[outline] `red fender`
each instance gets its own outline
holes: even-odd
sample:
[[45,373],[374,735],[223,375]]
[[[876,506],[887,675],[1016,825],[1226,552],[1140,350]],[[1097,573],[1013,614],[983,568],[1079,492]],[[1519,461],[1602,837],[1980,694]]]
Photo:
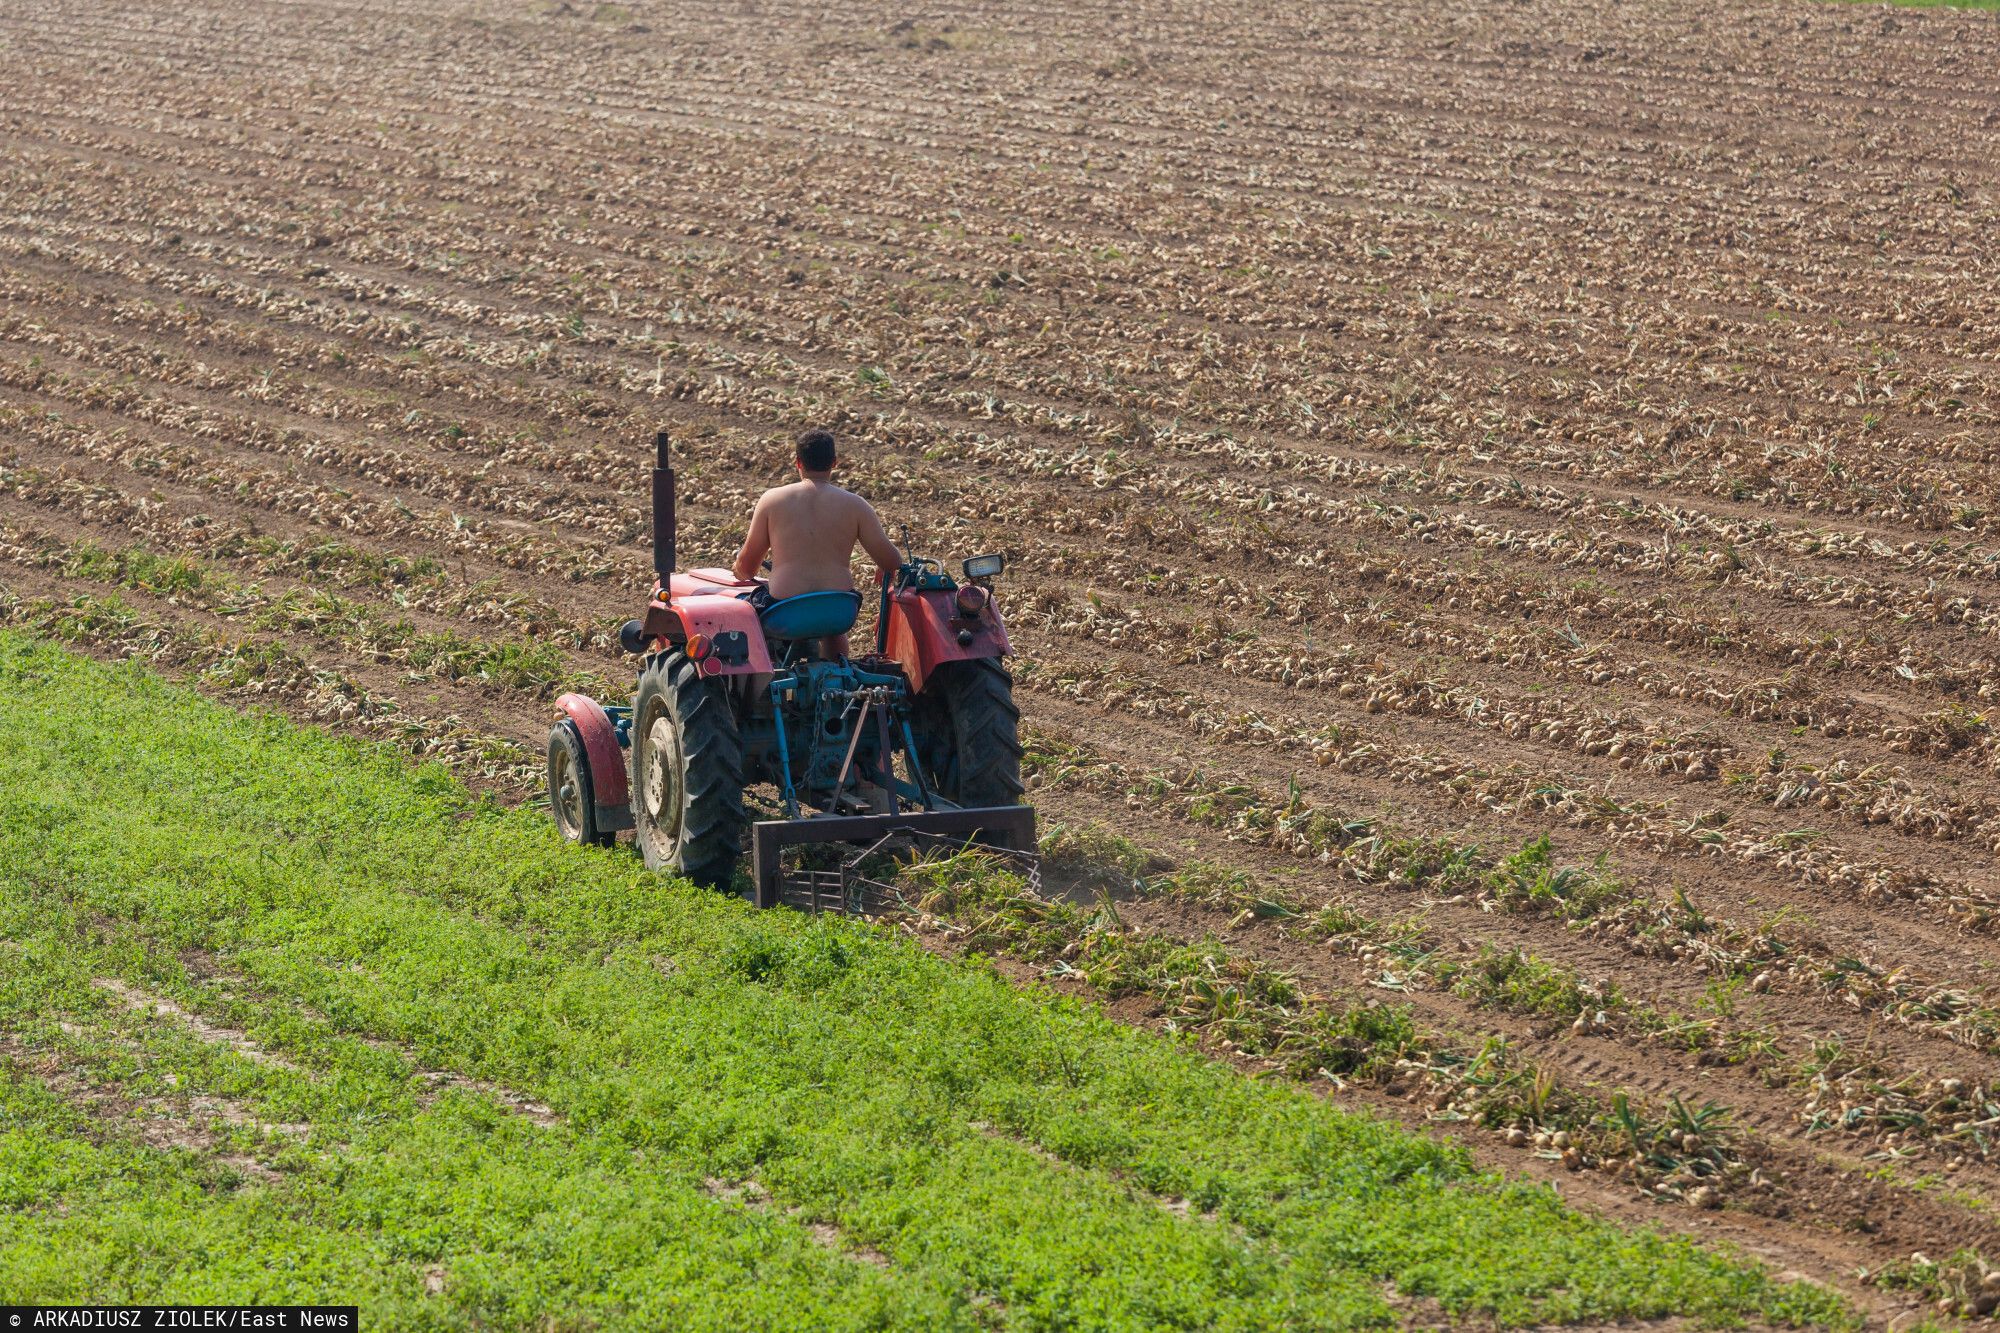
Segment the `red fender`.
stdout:
[[618,741],[614,725],[603,707],[587,696],[568,692],[558,699],[557,705],[575,726],[582,740],[589,769],[595,804],[602,813],[609,807],[621,810],[629,805],[629,789],[624,752]]
[[768,645],[755,606],[735,595],[706,593],[675,598],[671,610],[678,618],[681,634],[668,636],[682,642],[697,634],[706,637],[710,654],[699,664],[703,674],[711,677],[765,673],[773,671]]
[[752,583],[718,585],[714,580],[673,574],[668,598],[655,597],[642,624],[643,632],[661,644],[681,645],[697,633],[705,637],[711,653],[701,664],[702,673],[710,677],[770,673],[773,669],[765,636],[755,608],[740,595],[721,588],[750,589]]
[[[1010,644],[996,606],[989,597],[978,617],[960,617],[953,592],[905,590],[891,595],[886,655],[900,663],[913,691],[920,693],[929,674],[944,662],[1000,657],[1010,654]],[[960,643],[960,632],[969,632],[969,641]]]

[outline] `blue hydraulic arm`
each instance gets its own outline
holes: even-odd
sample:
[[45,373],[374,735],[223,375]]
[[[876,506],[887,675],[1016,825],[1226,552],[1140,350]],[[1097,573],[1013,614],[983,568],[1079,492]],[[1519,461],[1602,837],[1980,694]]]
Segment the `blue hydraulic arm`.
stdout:
[[783,692],[796,686],[796,676],[774,676],[769,685],[776,739],[776,752],[779,764],[782,796],[788,818],[795,819],[801,816],[793,780],[784,717]]

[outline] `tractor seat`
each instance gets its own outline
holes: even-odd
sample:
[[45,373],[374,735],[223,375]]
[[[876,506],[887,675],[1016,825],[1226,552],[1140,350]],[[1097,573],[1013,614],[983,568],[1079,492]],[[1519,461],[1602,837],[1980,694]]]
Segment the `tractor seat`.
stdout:
[[861,602],[861,595],[855,591],[830,590],[805,593],[773,601],[758,612],[765,634],[771,639],[790,640],[826,637],[846,633],[856,623]]

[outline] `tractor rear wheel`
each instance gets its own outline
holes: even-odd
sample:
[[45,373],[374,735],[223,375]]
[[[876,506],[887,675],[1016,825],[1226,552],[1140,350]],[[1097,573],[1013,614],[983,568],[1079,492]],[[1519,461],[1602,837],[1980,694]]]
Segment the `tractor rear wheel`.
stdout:
[[549,802],[560,834],[566,841],[581,845],[611,846],[615,839],[615,832],[599,829],[596,822],[594,784],[582,738],[574,722],[565,719],[551,729],[547,750],[547,783]]
[[725,694],[702,677],[696,665],[675,651],[655,659],[640,677],[631,723],[632,805],[636,841],[649,870],[677,873],[705,887],[728,888],[742,849],[744,818],[741,740]]
[[922,733],[918,746],[924,757],[925,779],[937,793],[959,806],[970,808],[1018,804],[1023,792],[1018,709],[1013,700],[1011,677],[996,658],[943,663],[931,673],[919,698]]

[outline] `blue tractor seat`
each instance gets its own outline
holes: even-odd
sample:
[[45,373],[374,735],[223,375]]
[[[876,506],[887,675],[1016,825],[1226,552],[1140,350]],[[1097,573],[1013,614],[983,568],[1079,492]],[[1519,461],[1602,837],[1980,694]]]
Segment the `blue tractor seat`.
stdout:
[[771,602],[759,611],[760,621],[767,636],[779,640],[819,638],[846,633],[857,621],[862,596],[855,591],[830,590],[804,593]]

